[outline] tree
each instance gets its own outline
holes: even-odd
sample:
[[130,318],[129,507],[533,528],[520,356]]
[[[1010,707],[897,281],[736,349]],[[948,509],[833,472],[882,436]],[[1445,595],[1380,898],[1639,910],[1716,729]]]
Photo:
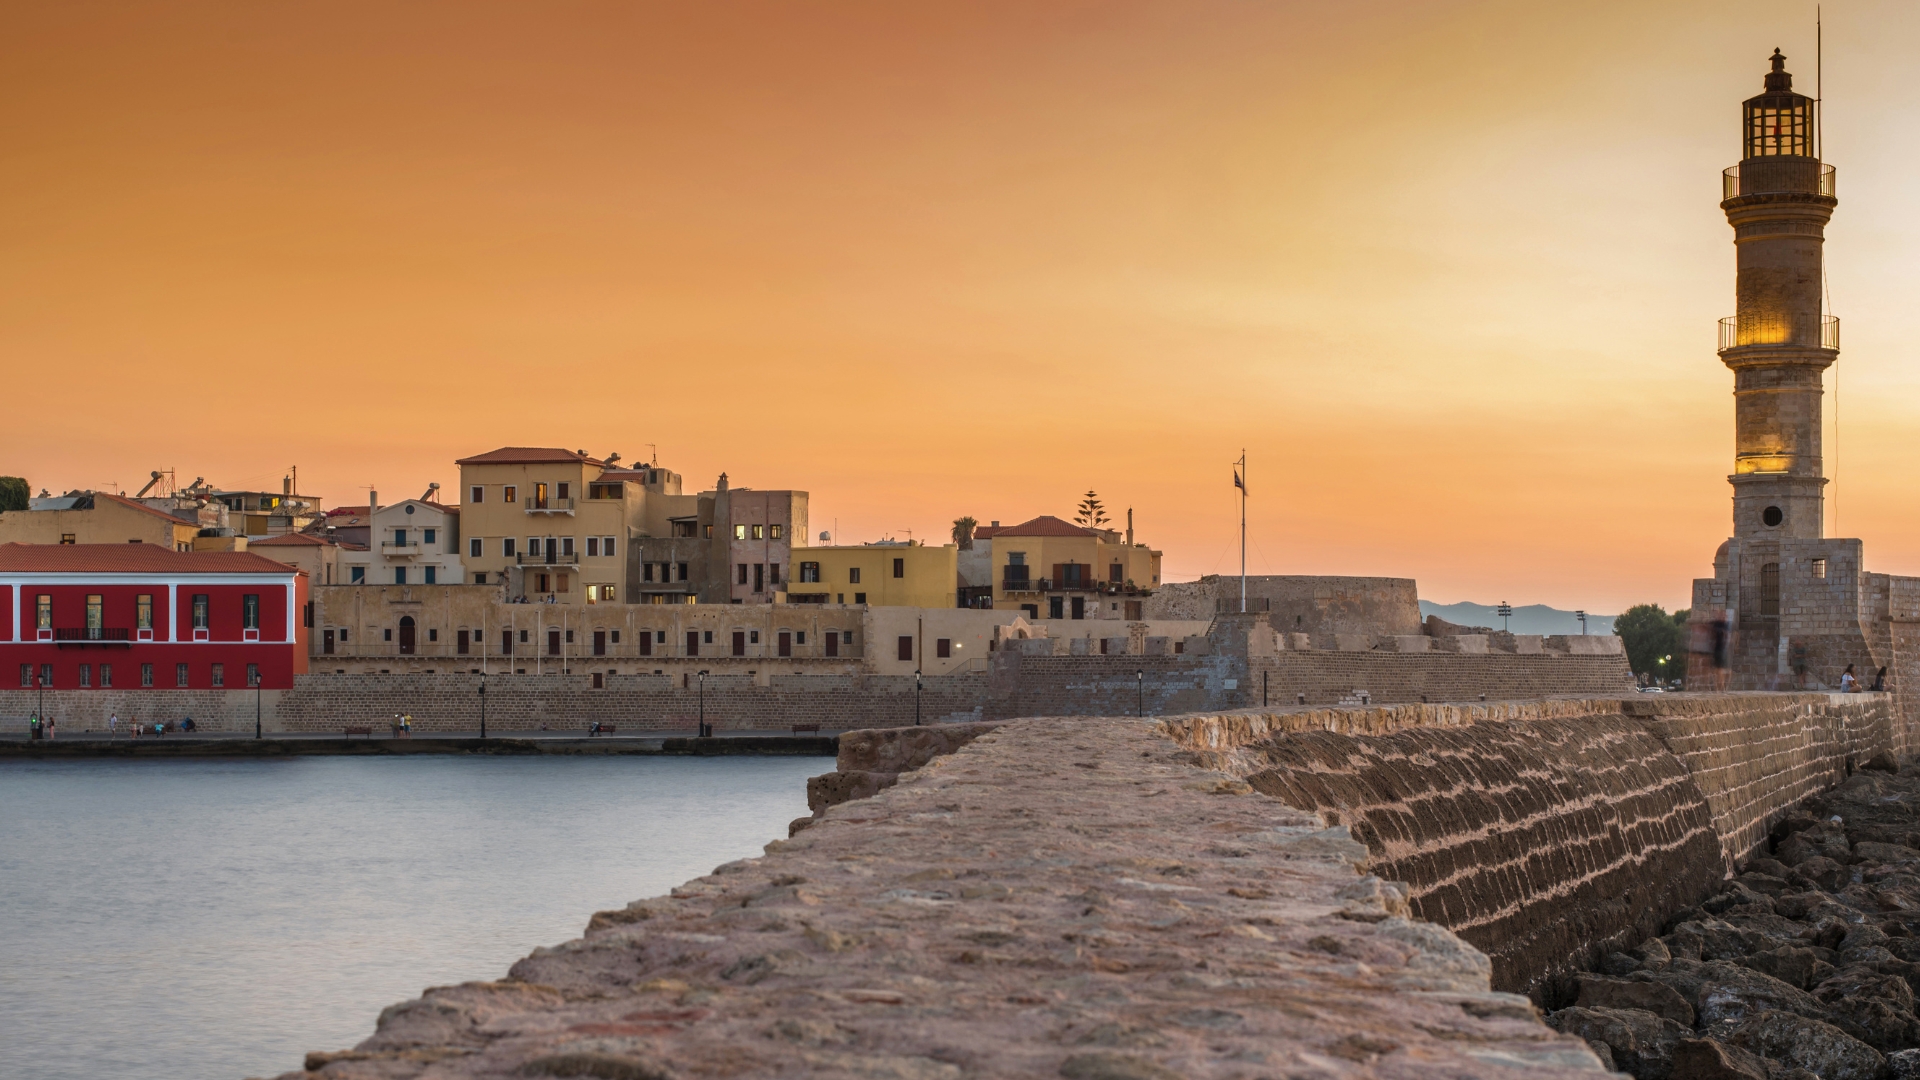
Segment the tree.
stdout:
[[0,512],[13,511],[23,511],[28,509],[31,492],[30,486],[24,478],[11,476],[0,476]]
[[1685,641],[1682,630],[1687,612],[1683,611],[1670,615],[1658,604],[1642,604],[1630,608],[1615,620],[1614,629],[1623,642],[1631,670],[1634,674],[1666,679],[1678,677],[1685,672]]
[[971,550],[973,546],[973,534],[978,521],[970,516],[962,516],[954,521],[952,527],[952,539],[959,550]]
[[1094,491],[1090,490],[1078,508],[1075,523],[1085,527],[1097,528],[1103,526],[1108,520],[1101,502]]

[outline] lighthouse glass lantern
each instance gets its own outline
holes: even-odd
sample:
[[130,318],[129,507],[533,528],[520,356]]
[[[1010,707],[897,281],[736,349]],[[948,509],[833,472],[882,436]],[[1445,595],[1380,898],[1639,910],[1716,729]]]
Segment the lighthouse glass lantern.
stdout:
[[1745,159],[1787,156],[1812,158],[1815,154],[1813,135],[1815,100],[1790,90],[1792,77],[1785,69],[1785,57],[1776,49],[1771,59],[1772,70],[1765,78],[1765,92],[1744,102]]

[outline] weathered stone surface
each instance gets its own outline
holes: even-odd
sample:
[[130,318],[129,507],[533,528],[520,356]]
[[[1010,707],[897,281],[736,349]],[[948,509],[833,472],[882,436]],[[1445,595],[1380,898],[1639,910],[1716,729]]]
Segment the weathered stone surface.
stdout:
[[1575,1005],[1588,1008],[1637,1009],[1653,1013],[1690,1028],[1694,1023],[1694,1007],[1671,987],[1657,982],[1586,976],[1578,976]]
[[1887,1055],[1887,1059],[1891,1080],[1920,1080],[1920,1049],[1909,1049]]
[[1559,1032],[1609,1046],[1614,1067],[1628,1072],[1638,1080],[1669,1080],[1675,1047],[1691,1033],[1678,1023],[1643,1010],[1573,1007],[1551,1014],[1549,1021]]
[[1736,962],[1760,972],[1798,989],[1811,989],[1812,977],[1818,962],[1812,950],[1806,948],[1782,947],[1754,953],[1748,956],[1735,958]]
[[1726,1041],[1770,1060],[1810,1071],[1823,1080],[1878,1080],[1886,1063],[1879,1052],[1830,1025],[1806,1017],[1784,1012],[1768,1011],[1753,1016],[1732,1032]]
[[1676,1046],[1673,1054],[1671,1080],[1769,1080],[1769,1071],[1765,1060],[1745,1050],[1711,1039],[1682,1039]]
[[1490,991],[1488,959],[1443,928],[1391,914],[1375,921],[1341,917],[1353,902],[1390,904],[1391,882],[1366,883],[1330,839],[1309,853],[1299,840],[1328,833],[1324,822],[1186,763],[1183,751],[1147,725],[1125,720],[1015,721],[917,769],[871,798],[832,806],[799,835],[672,891],[597,917],[587,937],[534,951],[501,983],[437,989],[385,1013],[376,1032],[346,1057],[319,1058],[304,1079],[442,1080],[523,1075],[723,1077],[1023,1077],[1474,1076],[1570,1078],[1599,1075],[1599,1062],[1583,1041],[1554,1034],[1525,999]]
[[1702,1029],[1721,1024],[1738,1024],[1763,1012],[1778,1010],[1820,1019],[1825,1013],[1819,1002],[1809,994],[1760,972],[1724,960],[1705,963],[1700,972],[1702,982],[1694,1001],[1697,1022]]

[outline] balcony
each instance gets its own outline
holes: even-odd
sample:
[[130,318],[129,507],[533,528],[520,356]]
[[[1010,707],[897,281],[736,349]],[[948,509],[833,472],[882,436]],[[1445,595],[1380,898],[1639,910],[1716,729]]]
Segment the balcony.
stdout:
[[516,563],[522,567],[550,567],[560,569],[579,569],[579,559],[577,555],[550,553],[521,553],[516,556]]
[[422,545],[414,542],[399,542],[388,541],[380,543],[381,555],[390,558],[412,559],[422,553]]
[[571,498],[544,498],[528,497],[523,500],[524,511],[529,514],[560,514],[573,515],[575,511],[575,500]]
[[[1811,342],[1793,339],[1805,336],[1803,331],[1797,333],[1792,320],[1785,318],[1758,316],[1736,317],[1719,319],[1718,349],[1722,352],[1749,346],[1788,346],[1811,347]],[[1821,316],[1818,348],[1838,351],[1840,347],[1839,319],[1834,316]]]
[[61,648],[94,646],[109,647],[131,647],[131,631],[126,628],[88,627],[56,628],[53,633],[56,646]]
[[1836,197],[1835,187],[1836,179],[1834,167],[1810,159],[1781,156],[1773,159],[1763,159],[1743,177],[1740,164],[1723,170],[1723,201],[1747,195],[1797,193]]
[[1002,591],[1009,594],[1016,593],[1041,592],[1045,590],[1045,579],[1038,579],[1005,577],[1002,582]]

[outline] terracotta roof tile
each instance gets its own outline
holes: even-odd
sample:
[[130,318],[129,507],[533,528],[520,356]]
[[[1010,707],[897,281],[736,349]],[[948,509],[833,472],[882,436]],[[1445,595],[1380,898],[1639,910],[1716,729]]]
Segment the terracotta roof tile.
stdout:
[[482,464],[554,464],[581,463],[603,467],[604,461],[575,452],[556,448],[522,447],[504,447],[483,454],[456,460],[455,465]]
[[1097,535],[1097,531],[1079,526],[1050,515],[1043,515],[1017,525],[997,527],[989,526],[975,528],[974,537],[981,539],[988,539],[998,536],[1076,537]]
[[247,552],[178,552],[154,544],[109,544],[59,545],[8,543],[0,546],[0,573],[69,573],[82,574],[117,573],[188,574],[253,573],[291,574],[298,572],[286,564]]
[[326,546],[334,542],[324,538],[302,533],[289,533],[249,542],[249,549],[267,546],[277,547],[284,546]]

